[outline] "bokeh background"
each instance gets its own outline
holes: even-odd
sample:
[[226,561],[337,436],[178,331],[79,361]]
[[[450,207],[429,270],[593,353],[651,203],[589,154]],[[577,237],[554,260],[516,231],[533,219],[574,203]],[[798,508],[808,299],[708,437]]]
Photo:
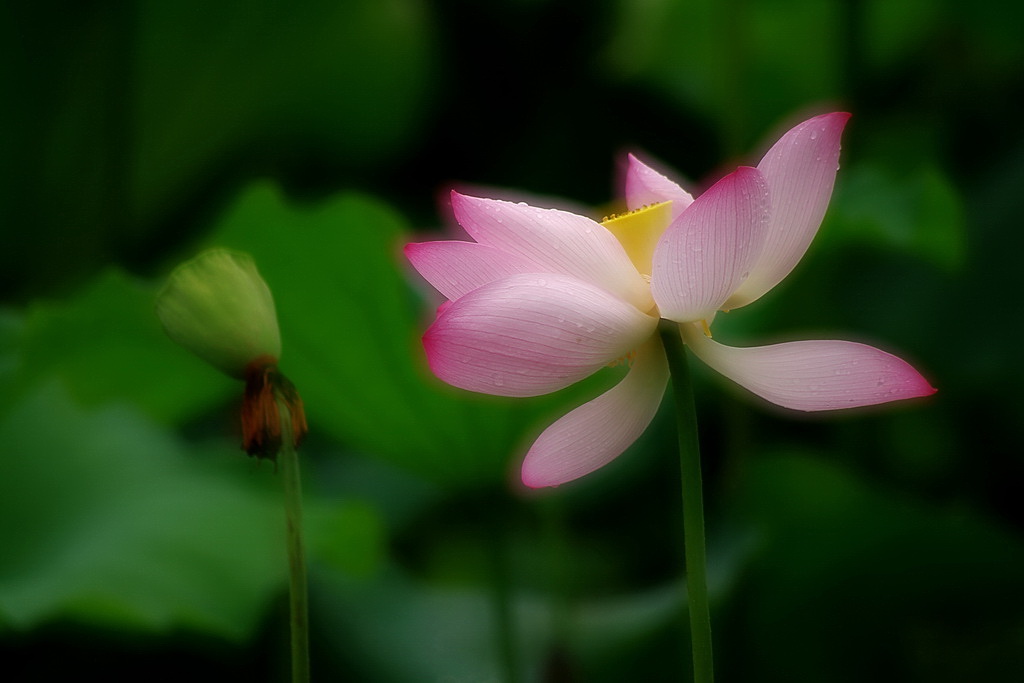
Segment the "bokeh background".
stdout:
[[696,379],[705,475],[717,670],[720,681],[1024,681],[1024,515],[1021,511],[1024,317],[1016,297],[1024,245],[1023,6],[998,0],[596,0],[57,1],[0,6],[0,627],[0,678],[7,680],[286,680],[288,666],[283,515],[274,467],[249,461],[238,448],[239,386],[170,344],[153,315],[153,295],[172,266],[210,245],[251,252],[276,296],[284,344],[282,367],[303,393],[312,427],[304,455],[315,679],[322,681],[669,681],[689,678],[678,477],[670,397],[647,434],[614,465],[558,490],[529,494],[516,483],[517,464],[531,438],[554,417],[617,381],[616,369],[554,396],[528,400],[485,398],[445,387],[426,372],[418,340],[438,301],[402,263],[400,245],[450,227],[450,187],[510,188],[548,204],[569,200],[598,217],[613,210],[624,152],[644,153],[699,188],[739,163],[751,163],[790,124],[823,110],[850,110],[836,192],[819,237],[794,275],[756,305],[716,320],[716,338],[735,345],[830,336],[870,341],[909,358],[940,390],[930,399],[854,414],[808,417],[771,409],[702,369]]

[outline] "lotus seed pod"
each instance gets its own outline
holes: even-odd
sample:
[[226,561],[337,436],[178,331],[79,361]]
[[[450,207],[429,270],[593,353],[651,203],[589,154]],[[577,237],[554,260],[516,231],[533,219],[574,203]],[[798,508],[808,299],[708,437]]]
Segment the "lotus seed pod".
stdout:
[[259,274],[252,259],[248,255],[223,249],[211,249],[182,264],[174,270],[156,299],[156,312],[166,332],[172,340],[232,377],[244,379],[247,366],[255,359],[268,356],[277,359],[281,351],[280,336],[273,299],[270,290]]

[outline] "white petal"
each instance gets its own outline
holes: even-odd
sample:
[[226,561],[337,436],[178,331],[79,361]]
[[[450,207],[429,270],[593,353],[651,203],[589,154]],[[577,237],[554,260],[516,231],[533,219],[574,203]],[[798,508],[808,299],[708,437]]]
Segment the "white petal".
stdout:
[[784,135],[767,153],[758,166],[768,182],[771,200],[771,219],[764,248],[749,277],[726,304],[726,308],[737,308],[758,299],[787,276],[803,256],[820,226],[830,199],[838,166],[841,133],[850,115],[846,113],[832,113],[813,118],[798,125]]
[[516,275],[489,283],[446,305],[422,338],[430,367],[439,378],[451,385],[472,391],[505,396],[534,396],[558,390],[584,378],[633,349],[654,332],[658,320],[596,286],[568,275]]
[[679,322],[698,321],[712,316],[746,277],[762,246],[768,217],[767,185],[757,168],[742,167],[720,180],[699,197],[667,228],[655,250],[651,288],[662,317]]
[[653,336],[638,350],[632,366],[623,380],[607,392],[565,415],[545,430],[531,447],[522,466],[523,483],[531,487],[555,486],[576,479],[605,465],[622,453],[642,434],[656,414],[664,393],[669,374],[664,351],[657,335]]
[[642,162],[630,153],[627,160],[628,164],[625,181],[625,195],[628,209],[632,211],[647,206],[667,201],[672,201],[672,220],[677,217],[694,201],[692,195],[683,189],[676,183],[653,169]]
[[521,203],[471,197],[452,192],[452,206],[457,220],[476,241],[522,257],[543,267],[548,271],[570,275],[597,285],[643,310],[649,310],[653,304],[647,282],[641,277],[618,240],[605,228],[591,219],[561,210],[537,208]]
[[423,277],[443,295],[452,301],[484,284],[516,274],[544,272],[541,267],[522,257],[489,246],[467,241],[436,241],[421,243],[410,243],[405,246],[404,252],[409,261]]
[[697,356],[711,367],[743,387],[771,402],[784,407],[804,411],[818,411],[852,408],[929,395],[935,391],[917,371],[901,359],[871,346],[847,341],[800,341],[753,348],[735,348],[722,345],[708,339],[696,325],[680,325],[683,338]]

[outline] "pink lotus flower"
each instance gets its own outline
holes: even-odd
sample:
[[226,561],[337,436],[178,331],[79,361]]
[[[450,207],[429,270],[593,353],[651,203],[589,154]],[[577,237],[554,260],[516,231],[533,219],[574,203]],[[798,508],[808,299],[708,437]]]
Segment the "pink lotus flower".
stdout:
[[907,362],[873,347],[846,341],[802,341],[750,348],[727,347],[710,339],[710,326],[717,311],[735,309],[755,301],[782,280],[803,256],[824,216],[834,183],[842,131],[850,115],[836,112],[807,120],[786,133],[754,168],[740,167],[695,199],[676,184],[630,155],[625,188],[628,214],[598,222],[568,212],[451,193],[455,218],[475,241],[440,241],[408,244],[404,253],[420,274],[448,299],[423,337],[429,365],[440,379],[462,389],[501,396],[529,397],[559,390],[625,358],[631,363],[628,373],[615,387],[557,420],[534,442],[522,466],[523,482],[532,487],[559,485],[589,473],[616,458],[643,433],[659,407],[669,376],[664,349],[656,330],[661,318],[678,323],[683,340],[701,360],[733,381],[774,404],[801,411],[845,409],[928,395],[935,391]]

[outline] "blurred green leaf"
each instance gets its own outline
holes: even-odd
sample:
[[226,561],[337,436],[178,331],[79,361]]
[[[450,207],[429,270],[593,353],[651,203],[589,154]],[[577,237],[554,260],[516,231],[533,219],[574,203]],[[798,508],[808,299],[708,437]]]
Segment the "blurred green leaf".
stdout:
[[940,26],[949,4],[932,0],[902,0],[898,2],[872,1],[862,3],[865,15],[867,34],[873,38],[862,45],[868,62],[874,69],[899,68],[900,63],[908,60],[913,63],[914,53],[926,47],[928,40]]
[[0,109],[0,126],[19,133],[0,138],[0,212],[12,238],[0,255],[0,292],[58,291],[113,256],[138,255],[143,248],[177,239],[192,226],[198,208],[258,169],[284,175],[308,165],[363,174],[378,167],[407,145],[431,109],[435,66],[433,23],[425,0],[330,0],[247,2],[243,0],[162,2],[144,1],[125,3],[45,3],[0,8],[0,81],[11,105]]
[[965,680],[1016,681],[1024,670],[1018,654],[1024,639],[1024,597],[1018,587],[1024,566],[1024,543],[982,516],[955,507],[941,509],[875,489],[849,471],[818,458],[792,455],[761,458],[745,463],[729,507],[759,534],[761,549],[747,567],[742,610],[746,616],[732,645],[744,652],[743,670],[764,671],[766,681],[862,681],[882,673],[900,680],[959,681]]
[[886,250],[899,251],[916,256],[947,270],[959,269],[966,260],[966,243],[964,209],[960,196],[948,178],[934,166],[924,166],[903,175],[878,166],[861,164],[844,171],[843,180],[837,187],[826,226],[822,227],[822,242],[838,248],[851,244],[866,244]]
[[10,311],[0,309],[0,386],[4,386],[6,390],[0,398],[0,414],[2,414],[4,405],[10,400],[19,362],[18,355],[24,324],[22,316]]
[[150,416],[167,424],[177,424],[227,399],[235,385],[173,345],[160,328],[154,312],[154,287],[131,278],[116,270],[108,270],[75,296],[64,301],[39,300],[30,305],[24,315],[10,314],[10,320],[17,320],[21,328],[12,346],[16,348],[11,381],[5,396],[0,399],[0,407],[13,401],[20,394],[56,376],[80,405],[93,408],[115,400],[129,402]]
[[383,522],[377,509],[368,503],[355,500],[329,505],[308,504],[305,519],[307,529],[306,542],[309,554],[322,564],[343,575],[359,579],[371,577],[382,567],[386,553]]
[[[201,449],[199,459],[133,409],[117,406],[85,411],[75,405],[57,383],[50,381],[35,389],[0,421],[0,443],[5,444],[4,476],[0,482],[0,628],[27,629],[58,618],[116,627],[166,632],[187,628],[237,640],[250,637],[275,595],[285,589],[284,513],[272,468],[261,468],[259,478],[233,448]],[[375,507],[354,500],[330,501],[307,495],[308,552],[313,566],[321,563],[344,576],[367,578],[377,571],[383,554],[382,525]]]
[[0,4],[0,84],[8,104],[0,109],[0,128],[10,132],[0,137],[0,212],[6,245],[0,253],[0,293],[16,292],[22,296],[43,289],[53,291],[89,271],[122,229],[126,199],[123,182],[124,135],[131,127],[126,115],[131,60],[126,55],[130,42],[126,27],[130,3]]
[[743,3],[700,0],[683,3],[661,0],[640,3],[620,1],[615,30],[606,52],[611,72],[622,80],[641,83],[665,94],[684,111],[699,111],[707,120],[716,122],[728,155],[745,154],[763,132],[762,127],[812,103],[835,99],[841,92],[840,53],[836,49],[844,22],[838,3],[823,3],[810,0],[778,0],[762,3]]
[[281,588],[285,566],[281,514],[275,499],[224,475],[209,463],[186,459],[181,447],[131,409],[112,407],[99,411],[82,411],[53,383],[30,395],[0,422],[0,443],[4,443],[4,473],[0,484],[0,622],[21,630],[58,617],[164,632],[186,626],[236,640],[249,636],[274,592]]
[[432,66],[431,24],[427,8],[421,0],[365,0],[259,3],[234,0],[227,2],[143,2],[139,8],[137,137],[134,152],[134,221],[146,226],[164,215],[240,152],[257,160],[309,156],[328,159],[331,165],[372,168],[404,144],[419,124],[429,101]]
[[[347,656],[346,668],[360,672],[359,679],[402,681],[464,680],[469,681],[498,680],[502,674],[494,621],[492,597],[483,587],[443,588],[417,582],[392,570],[381,575],[371,582],[352,582],[336,575],[318,576],[320,613],[317,628],[331,643],[330,651]],[[525,649],[519,651],[523,659],[535,659],[544,626],[535,602],[529,613],[520,611],[519,616],[529,627]]]
[[[498,680],[506,675],[499,652],[494,588],[486,585],[440,586],[417,580],[391,568],[371,581],[353,581],[337,575],[320,574],[321,620],[317,625],[333,645],[332,650],[343,655],[366,678],[397,681]],[[634,671],[664,671],[667,656],[651,644],[662,644],[666,632],[674,639],[684,638],[677,628],[686,602],[677,582],[647,590],[574,604],[569,624],[561,624],[551,611],[554,603],[541,595],[523,591],[511,596],[517,660],[526,680],[543,680],[547,668],[565,666],[587,672],[587,681],[622,681],[623,661],[632,663]],[[396,643],[401,643],[402,657],[395,657]],[[559,626],[569,626],[565,633],[555,633]],[[567,636],[572,642],[557,642]]]

